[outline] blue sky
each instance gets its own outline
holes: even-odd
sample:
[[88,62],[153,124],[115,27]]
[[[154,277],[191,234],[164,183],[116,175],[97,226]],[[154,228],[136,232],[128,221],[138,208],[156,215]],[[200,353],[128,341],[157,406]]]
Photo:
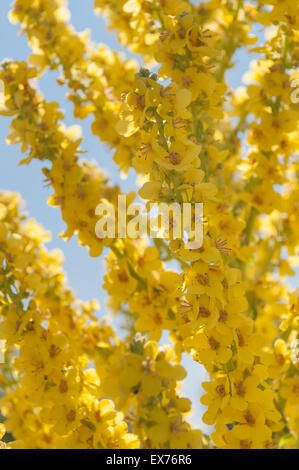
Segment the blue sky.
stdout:
[[[64,268],[67,274],[68,282],[81,300],[97,299],[101,305],[100,315],[105,314],[105,294],[101,287],[103,275],[103,257],[94,259],[89,257],[86,249],[79,246],[75,237],[67,243],[57,237],[66,227],[60,218],[60,211],[47,205],[47,200],[51,193],[51,189],[44,188],[42,182],[41,163],[34,160],[27,166],[16,167],[20,159],[20,154],[18,146],[9,146],[4,142],[9,130],[10,118],[0,117],[0,190],[6,190],[18,192],[26,202],[26,211],[41,224],[44,228],[52,233],[52,241],[47,245],[49,249],[56,248],[63,250],[65,261]],[[118,183],[125,192],[134,189],[135,179],[133,171],[127,180],[122,180],[117,168],[112,159],[112,155],[90,131],[91,118],[84,121],[74,119],[72,115],[72,105],[65,98],[66,89],[58,86],[56,82],[57,74],[51,71],[40,81],[40,88],[47,100],[54,100],[59,102],[61,107],[66,113],[66,125],[81,124],[84,141],[81,147],[88,152],[85,157],[97,161],[99,165],[108,171],[113,184]],[[71,21],[78,32],[90,28],[93,41],[105,44],[115,50],[122,50],[114,34],[106,31],[104,21],[96,17],[93,12],[93,0],[69,0],[69,7],[71,11]],[[30,52],[27,43],[26,36],[20,34],[17,27],[9,23],[7,16],[11,4],[11,0],[1,0],[0,21],[0,60],[7,58],[18,60],[26,60]],[[202,392],[200,384],[204,374],[201,366],[197,364],[189,357],[184,357],[184,364],[189,373],[184,391],[195,403],[199,403],[199,397]],[[235,88],[241,85],[241,77],[248,67],[248,55],[240,51],[237,55],[237,67],[228,73],[229,82]],[[202,408],[197,404],[192,421],[198,424],[198,419],[202,413]]]

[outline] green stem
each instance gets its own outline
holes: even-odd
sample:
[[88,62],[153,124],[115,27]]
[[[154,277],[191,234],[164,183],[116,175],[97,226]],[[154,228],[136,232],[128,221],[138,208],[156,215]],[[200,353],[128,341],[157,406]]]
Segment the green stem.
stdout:
[[124,254],[120,252],[118,248],[113,244],[109,246],[111,247],[110,248],[117,257],[118,258],[120,259],[121,258],[125,255]]
[[142,287],[143,288],[145,289],[147,285],[146,280],[140,276],[138,274],[135,270],[130,261],[128,259],[127,261],[128,269],[131,276],[139,282]]

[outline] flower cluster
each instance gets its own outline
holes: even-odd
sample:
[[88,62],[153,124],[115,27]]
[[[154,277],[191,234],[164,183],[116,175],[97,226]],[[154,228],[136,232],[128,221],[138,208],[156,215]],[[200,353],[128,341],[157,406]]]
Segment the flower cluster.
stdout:
[[[27,165],[34,157],[45,162],[44,174],[53,191],[48,203],[59,208],[67,226],[64,236],[67,240],[76,233],[80,244],[88,247],[91,256],[99,256],[105,246],[109,251],[103,286],[109,296],[108,307],[126,320],[127,336],[120,341],[109,325],[97,322],[93,304],[78,304],[64,284],[60,261],[41,246],[46,237],[33,221],[22,225],[16,197],[3,194],[1,204],[0,259],[2,263],[1,334],[7,341],[11,367],[4,368],[2,381],[4,389],[3,412],[8,418],[5,425],[17,440],[13,445],[29,447],[36,436],[36,447],[147,448],[272,448],[299,447],[299,366],[293,346],[298,337],[298,293],[289,291],[288,276],[293,276],[298,265],[298,136],[299,108],[289,99],[299,60],[299,16],[293,0],[256,2],[242,6],[241,1],[211,0],[197,7],[187,1],[95,0],[95,10],[107,16],[109,27],[118,31],[119,41],[144,58],[145,66],[139,69],[136,63],[91,42],[88,33],[76,33],[68,23],[68,14],[63,0],[15,0],[10,20],[20,24],[32,49],[30,63],[7,61],[2,64],[0,78],[5,83],[5,109],[0,113],[13,117],[7,143],[20,144]],[[139,196],[150,202],[204,203],[204,240],[201,248],[189,250],[183,239],[155,239],[153,246],[144,240],[120,239],[99,240],[95,235],[96,207],[104,198],[116,207],[119,188],[111,186],[96,165],[80,159],[82,140],[74,128],[66,129],[58,103],[48,103],[35,88],[41,75],[54,69],[60,72],[59,84],[67,86],[77,119],[93,114],[92,132],[114,152],[114,160],[125,175],[131,167],[138,174]],[[210,437],[190,426],[186,417],[192,405],[178,390],[186,372],[180,364],[183,352],[204,366],[209,375],[201,401],[207,408],[202,421],[215,427]],[[233,66],[234,54],[239,47],[261,54],[245,77],[249,85],[233,94],[225,81],[225,72]],[[259,39],[249,33],[257,23],[266,29],[266,40],[261,47],[251,47]],[[166,331],[172,344],[160,348],[158,342]]]
[[[52,448],[63,446],[74,448],[133,448],[138,446],[138,438],[130,433],[121,413],[116,410],[112,401],[102,398],[99,378],[94,369],[90,367],[89,348],[101,343],[109,345],[113,332],[110,327],[96,322],[94,312],[97,307],[93,301],[85,304],[76,300],[71,292],[65,285],[64,275],[61,268],[62,256],[58,250],[48,253],[42,244],[49,236],[32,220],[24,221],[24,217],[19,211],[20,200],[17,196],[5,193],[0,196],[1,218],[1,259],[1,317],[0,328],[1,336],[6,338],[7,354],[1,377],[1,388],[6,392],[1,404],[2,413],[6,416],[6,428],[16,439],[11,446],[30,448]],[[90,335],[94,340],[94,345],[90,345]]]

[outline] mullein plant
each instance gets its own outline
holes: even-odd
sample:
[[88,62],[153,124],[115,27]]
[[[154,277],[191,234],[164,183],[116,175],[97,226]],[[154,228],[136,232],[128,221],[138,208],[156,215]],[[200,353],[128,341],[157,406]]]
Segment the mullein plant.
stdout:
[[[274,448],[299,448],[299,361],[297,353],[299,295],[290,289],[287,276],[294,276],[298,261],[299,172],[297,155],[299,108],[291,99],[293,81],[298,79],[299,51],[299,13],[295,0],[250,1],[214,0],[196,5],[188,1],[95,0],[95,12],[106,17],[109,29],[117,31],[119,42],[143,59],[143,66],[91,41],[88,31],[77,33],[70,23],[65,0],[15,0],[8,18],[19,26],[32,50],[28,62],[3,61],[0,71],[5,93],[1,113],[11,119],[7,144],[20,144],[24,165],[35,159],[43,161],[43,176],[52,193],[47,203],[58,208],[66,227],[62,237],[68,241],[74,234],[92,257],[107,256],[103,288],[107,291],[109,311],[127,318],[127,336],[120,340],[107,319],[99,321],[95,302],[81,303],[66,285],[61,256],[43,247],[48,238],[42,228],[23,214],[19,196],[9,193],[0,194],[0,337],[6,340],[6,362],[0,367],[1,409],[11,448],[177,448],[269,449]],[[58,102],[47,102],[38,90],[39,78],[53,70],[59,71],[58,85],[67,87],[75,118],[84,119],[92,115],[91,131],[113,151],[113,158],[123,176],[133,167],[140,187],[138,193],[147,202],[204,203],[204,236],[201,248],[188,250],[183,239],[132,239],[128,238],[100,239],[95,234],[96,207],[103,199],[116,207],[120,188],[113,186],[96,164],[83,160],[82,139],[76,127],[66,128]],[[180,362],[185,352],[208,371],[201,402],[206,408],[202,421],[214,429],[208,436],[187,422],[193,404],[180,393],[186,372]],[[226,72],[234,66],[234,56],[238,48],[259,54],[246,76],[248,85],[233,93],[225,81]],[[257,47],[256,29],[264,33],[263,45]],[[175,271],[168,267],[172,259],[180,267]],[[159,346],[166,332],[170,342]],[[131,191],[126,197],[132,202],[136,195]],[[0,437],[6,431],[1,424]]]

